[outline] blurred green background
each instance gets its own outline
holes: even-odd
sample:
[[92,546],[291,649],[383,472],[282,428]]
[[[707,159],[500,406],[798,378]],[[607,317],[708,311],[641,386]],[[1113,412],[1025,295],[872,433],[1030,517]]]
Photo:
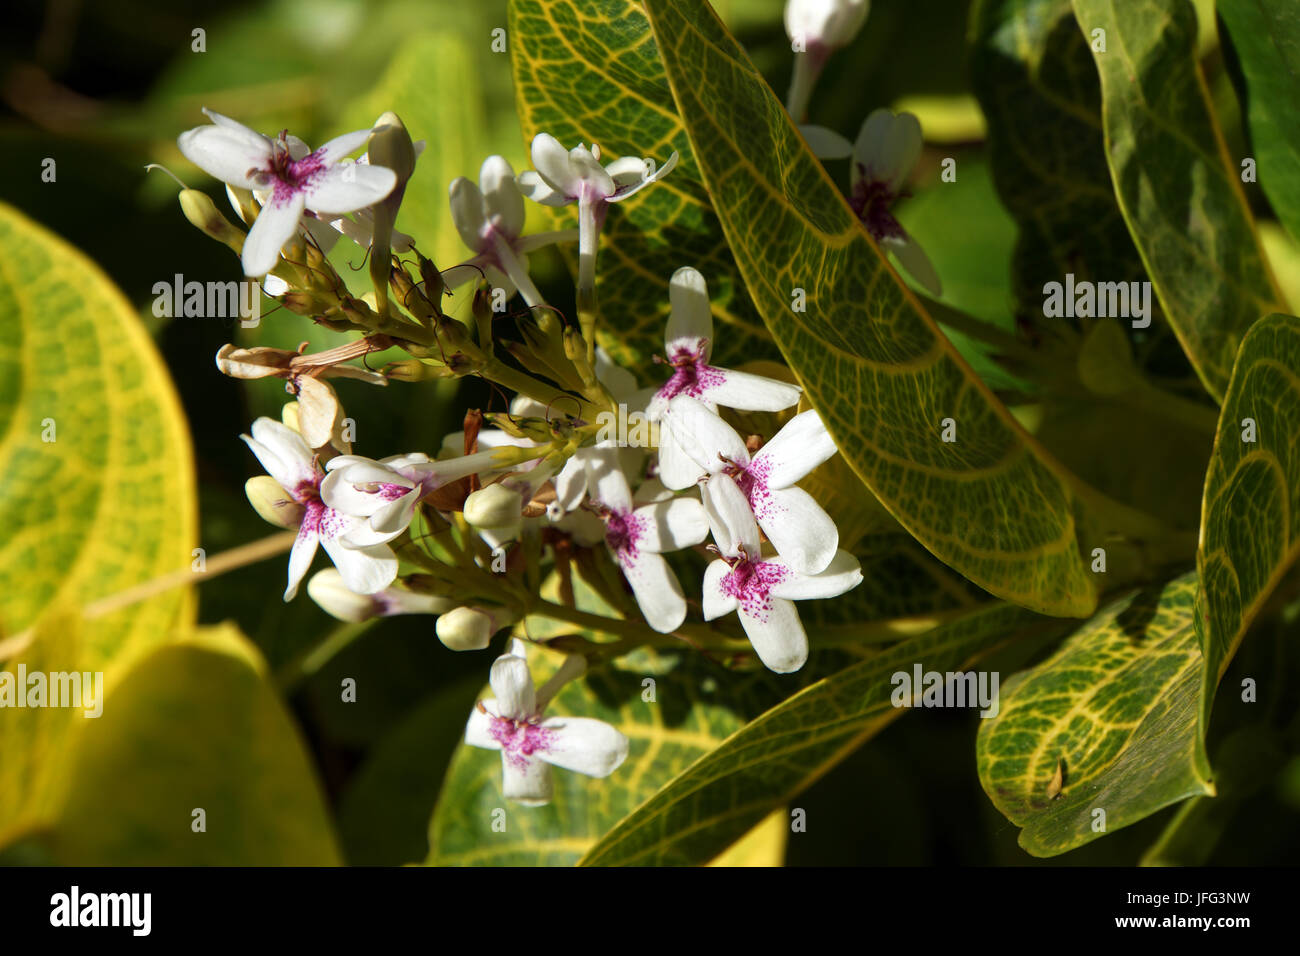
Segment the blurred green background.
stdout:
[[[270,0],[164,3],[19,0],[8,5],[0,60],[0,197],[58,233],[97,261],[137,307],[170,368],[192,430],[199,483],[202,546],[211,555],[271,533],[246,504],[243,482],[261,469],[237,437],[258,414],[277,416],[287,397],[275,382],[242,383],[219,375],[212,358],[226,341],[286,347],[339,344],[307,319],[266,306],[260,328],[244,331],[214,319],[155,319],[152,285],[172,278],[238,279],[237,259],[181,217],[172,180],[142,167],[156,161],[227,206],[218,186],[179,157],[176,134],[204,122],[204,105],[270,134],[286,127],[313,145],[395,109],[415,138],[428,141],[397,223],[444,269],[464,254],[446,218],[446,187],[454,175],[476,176],[482,158],[499,151],[520,169],[527,154],[514,116],[509,57],[492,49],[493,29],[506,27],[506,0]],[[429,618],[395,618],[367,627],[342,627],[304,596],[286,606],[282,557],[206,583],[199,590],[201,622],[234,619],[281,673],[335,812],[347,860],[362,864],[396,864],[425,858],[427,822],[448,760],[487,670],[487,656],[451,653],[437,641]],[[876,0],[866,31],[826,70],[809,118],[852,137],[869,110],[902,102],[920,111],[933,148],[917,173],[920,185],[937,179],[939,157],[958,155],[963,174],[940,203],[922,188],[899,212],[944,275],[946,302],[1003,327],[1010,326],[1010,257],[1016,229],[992,190],[966,71],[967,0]],[[1035,862],[1016,847],[1016,828],[997,813],[978,786],[972,745],[977,719],[968,712],[929,711],[904,718],[800,798],[814,825],[788,842],[789,864],[1027,864]],[[494,397],[472,384],[459,393],[432,382],[379,389],[344,380],[337,389],[357,428],[356,452],[375,457],[436,447],[469,407],[490,405]],[[1237,812],[1215,858],[1221,862],[1284,862],[1289,846],[1265,825],[1278,801],[1300,806],[1300,766],[1292,766],[1282,783],[1247,796],[1264,812]],[[777,92],[784,96],[791,55],[780,21],[781,0],[715,0]],[[1132,863],[1159,833],[1170,811],[1048,864]],[[1225,682],[1241,667],[1294,665],[1278,642],[1250,641]],[[343,240],[331,258],[358,294],[368,287],[360,250]],[[562,263],[553,255],[533,258],[542,289],[560,303],[567,295]],[[300,657],[331,635],[341,650],[323,663]],[[341,704],[337,687],[344,676],[358,679],[358,702]],[[1233,99],[1222,95],[1229,134],[1241,137]],[[56,182],[41,182],[42,161],[56,160]],[[203,30],[204,52],[195,51],[194,30]],[[838,181],[848,178],[841,162],[830,167]]]

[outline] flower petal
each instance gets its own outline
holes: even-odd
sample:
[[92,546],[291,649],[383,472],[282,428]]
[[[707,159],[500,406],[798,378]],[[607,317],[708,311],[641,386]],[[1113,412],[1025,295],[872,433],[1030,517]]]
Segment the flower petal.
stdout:
[[378,203],[392,192],[397,182],[397,176],[392,170],[385,167],[356,164],[339,164],[326,169],[305,188],[306,206],[316,212],[331,214],[349,213]]
[[535,715],[536,706],[534,685],[525,657],[511,653],[498,657],[491,667],[489,681],[500,705],[498,716],[513,720],[530,719]]
[[506,798],[527,806],[540,806],[549,803],[553,794],[553,785],[551,772],[547,763],[534,757],[526,757],[503,753],[503,794]]
[[[365,129],[343,134],[330,140],[320,147],[316,152],[317,157],[326,165],[336,164],[341,160],[353,153],[364,145],[372,134],[372,129]],[[370,165],[367,158],[367,162],[360,165]]]
[[541,727],[550,732],[551,736],[548,746],[537,754],[552,765],[598,778],[607,777],[623,763],[628,753],[628,740],[622,733],[607,723],[591,718],[567,717],[553,717],[542,722]]
[[600,447],[590,449],[586,459],[588,495],[616,513],[625,515],[632,511],[632,496],[626,477],[618,465],[618,449],[614,447]]
[[337,424],[341,422],[342,410],[333,388],[327,382],[309,375],[298,378],[299,427],[306,444],[314,449],[328,444]]
[[453,222],[465,246],[475,253],[480,252],[483,245],[483,234],[487,221],[485,217],[483,196],[478,186],[465,177],[456,177],[449,186],[450,211]]
[[835,454],[837,450],[818,413],[814,409],[795,415],[754,457],[756,469],[761,461],[768,488],[781,488],[792,485]]
[[[530,151],[534,168],[545,184],[553,190],[570,199],[576,198],[580,184],[578,173],[572,166],[570,151],[565,149],[552,135],[543,132],[536,135],[533,140]],[[520,184],[522,189],[525,185],[521,179]]]
[[685,496],[643,506],[636,509],[634,514],[645,521],[641,523],[637,546],[646,551],[659,553],[684,549],[700,543],[709,535],[709,520],[700,501]]
[[[839,549],[825,569],[815,574],[803,574],[792,569],[781,581],[773,586],[770,591],[771,596],[791,600],[822,599],[838,596],[857,586],[863,580],[859,560],[848,552]],[[790,566],[779,558],[768,562]]]
[[711,621],[738,609],[738,599],[735,595],[724,592],[720,584],[732,568],[724,561],[716,559],[707,566],[704,576],[702,602],[704,620]]
[[465,731],[465,743],[471,746],[493,750],[502,750],[501,743],[491,733],[493,714],[498,713],[498,703],[493,699],[489,698],[481,701],[486,712],[479,710],[477,706],[472,710]]
[[625,402],[637,389],[636,378],[631,372],[614,362],[602,347],[596,346],[594,371],[598,381],[606,386],[614,400]]
[[313,480],[316,474],[312,466],[313,453],[296,431],[263,415],[252,424],[252,437],[241,435],[269,474],[287,491],[292,492],[303,482]]
[[[684,267],[677,270],[671,278],[669,290],[671,309],[665,332],[665,353],[671,360],[681,348],[694,353],[699,351],[701,340],[707,340],[709,352],[713,335],[713,321],[707,284],[703,276],[694,268]],[[703,359],[709,359],[707,351]]]
[[808,655],[807,637],[797,611],[793,602],[779,598],[771,597],[767,608],[756,614],[748,613],[742,604],[737,610],[746,634],[760,659],[767,668],[777,673],[790,673],[798,670],[806,663]]
[[707,471],[715,474],[727,466],[724,458],[741,465],[746,465],[751,461],[744,441],[735,430],[704,404],[689,396],[681,395],[672,399],[664,416],[672,429],[673,437],[681,447],[682,451]]
[[235,129],[225,126],[204,125],[182,133],[177,140],[180,151],[193,164],[214,177],[230,185],[249,190],[259,188],[262,181],[259,174],[269,166],[272,152],[272,144],[266,138],[246,128]]
[[290,553],[288,568],[288,583],[282,599],[287,602],[294,598],[302,580],[310,566],[317,550],[319,539],[318,534],[304,524],[300,529]]
[[661,633],[668,633],[682,625],[686,615],[686,604],[679,582],[662,555],[643,550],[636,553],[634,557],[619,557],[619,563],[634,593],[638,606],[650,627]]
[[587,479],[586,456],[581,454],[581,450],[567,461],[554,480],[556,495],[556,503],[561,511],[566,513],[578,507],[587,491]]
[[779,555],[789,566],[802,573],[814,574],[826,568],[837,552],[839,540],[837,527],[829,516],[806,491],[795,486],[781,489],[771,489],[755,510],[758,523]]
[[706,474],[706,470],[687,454],[673,436],[672,425],[664,420],[660,425],[658,453],[658,478],[668,488],[674,490],[683,490],[696,484]]
[[779,411],[798,403],[802,391],[800,387],[763,376],[727,369],[714,369],[720,374],[721,382],[703,387],[703,400],[731,409],[754,411]]
[[304,196],[300,193],[295,193],[281,202],[272,201],[263,206],[245,239],[241,254],[241,259],[246,276],[263,276],[276,266],[282,247],[295,235],[304,207]]
[[723,474],[713,476],[702,487],[702,500],[715,544],[724,555],[731,557],[739,555],[742,547],[749,556],[755,557],[759,556],[760,542],[758,528],[747,498],[731,476]]
[[349,526],[335,535],[322,535],[321,542],[342,576],[345,585],[357,594],[373,594],[389,586],[397,578],[398,562],[390,547],[384,544],[378,544],[361,548],[348,548],[339,539],[353,528]]
[[523,230],[525,221],[524,198],[516,181],[515,174],[508,161],[502,156],[494,155],[488,157],[480,167],[479,184],[484,202],[484,209],[494,229],[508,240],[515,240]]
[[899,264],[915,279],[918,284],[936,298],[942,296],[942,285],[939,277],[927,255],[916,240],[906,233],[899,239],[885,239],[881,244],[883,248],[893,253]]
[[853,149],[853,144],[845,137],[829,128],[815,125],[802,125],[798,128],[812,152],[820,159],[829,160],[835,160],[849,157]]
[[561,191],[554,188],[549,184],[536,172],[530,170],[520,173],[516,180],[522,195],[531,200],[540,204],[550,206],[562,206],[570,203],[575,200]]

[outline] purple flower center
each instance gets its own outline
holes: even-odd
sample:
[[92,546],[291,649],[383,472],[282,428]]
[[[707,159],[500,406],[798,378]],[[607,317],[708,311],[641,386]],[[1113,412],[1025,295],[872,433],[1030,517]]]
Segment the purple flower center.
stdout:
[[723,384],[725,380],[725,373],[720,369],[707,365],[704,360],[704,347],[702,343],[697,351],[693,351],[686,347],[679,347],[668,359],[674,370],[672,376],[658,391],[658,396],[667,401],[679,395],[684,394],[698,399],[707,391]]
[[362,485],[357,485],[358,490],[379,496],[383,501],[394,501],[406,495],[415,489],[394,483],[380,482],[372,482]]
[[726,595],[736,598],[742,610],[750,616],[765,622],[772,607],[770,592],[773,587],[786,579],[789,575],[788,568],[772,562],[754,561],[742,556],[721,580],[720,589]]
[[333,539],[346,529],[347,521],[344,515],[325,505],[319,494],[321,477],[318,473],[313,478],[301,481],[290,494],[304,507],[305,513],[300,528],[299,534],[315,534],[321,537]]
[[296,194],[305,191],[325,169],[325,161],[318,150],[298,160],[294,160],[284,142],[279,140],[274,146],[269,166],[264,172],[273,178],[271,203],[278,205],[288,201]]
[[491,717],[489,734],[501,747],[507,759],[516,767],[523,768],[528,764],[530,758],[536,753],[548,751],[554,738],[554,732],[529,721],[515,721],[502,717]]
[[873,238],[878,241],[889,238],[900,239],[906,237],[906,231],[888,209],[899,197],[889,189],[888,184],[870,178],[862,164],[857,164],[860,178],[853,188],[849,201],[851,207]]
[[635,560],[639,552],[637,544],[645,532],[647,519],[632,512],[621,514],[612,512],[606,516],[606,541],[620,559]]

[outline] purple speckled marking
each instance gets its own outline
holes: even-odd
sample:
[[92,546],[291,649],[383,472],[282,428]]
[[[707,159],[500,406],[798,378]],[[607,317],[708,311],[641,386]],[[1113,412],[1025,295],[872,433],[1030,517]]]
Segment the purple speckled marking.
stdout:
[[606,519],[606,541],[620,559],[634,562],[639,553],[638,541],[645,535],[648,519],[632,512],[622,514],[612,512]]
[[683,346],[679,348],[668,358],[674,369],[672,376],[659,390],[657,396],[665,400],[670,400],[676,396],[684,394],[698,399],[710,389],[720,386],[725,382],[725,372],[720,369],[707,365],[703,357],[704,350],[702,345],[697,352]]
[[378,483],[373,492],[385,501],[392,501],[401,498],[413,490],[405,486],[392,483]]
[[500,744],[503,753],[510,762],[519,769],[525,769],[534,753],[549,751],[554,737],[554,732],[529,722],[517,722],[501,717],[491,717],[489,735]]
[[902,238],[906,236],[905,230],[888,209],[898,197],[888,187],[886,183],[870,179],[863,165],[857,164],[861,177],[853,188],[850,198],[850,206],[876,241],[888,238]]
[[277,205],[287,203],[297,194],[308,189],[313,182],[326,168],[319,150],[299,160],[293,160],[287,148],[278,142],[274,148],[269,167],[262,171],[273,179],[271,203]]
[[339,512],[325,505],[320,496],[319,491],[321,476],[318,474],[311,479],[300,482],[290,494],[304,507],[305,512],[300,529],[300,535],[310,533],[326,538],[332,539],[346,530],[347,518]]
[[777,514],[783,510],[776,503],[768,486],[771,463],[765,459],[759,458],[742,467],[732,466],[726,470],[735,480],[741,491],[745,493],[755,517],[761,521]]
[[751,561],[742,559],[721,579],[720,588],[723,593],[737,599],[742,610],[747,614],[761,621],[766,621],[772,606],[770,590],[789,576],[788,569],[773,562]]

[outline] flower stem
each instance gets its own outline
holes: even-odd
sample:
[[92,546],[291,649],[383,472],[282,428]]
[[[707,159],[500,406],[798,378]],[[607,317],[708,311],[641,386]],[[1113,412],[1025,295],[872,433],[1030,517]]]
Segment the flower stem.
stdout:
[[827,60],[827,54],[820,51],[796,52],[791,82],[787,97],[787,110],[796,124],[802,124],[806,118],[808,105],[817,81]]
[[594,366],[595,361],[596,327],[598,315],[595,282],[600,223],[595,203],[585,198],[579,200],[579,271],[576,295],[576,302],[580,329],[586,342],[588,364]]
[[530,278],[527,268],[503,237],[493,231],[496,258],[498,264],[514,284],[530,308],[545,305],[545,301]]

